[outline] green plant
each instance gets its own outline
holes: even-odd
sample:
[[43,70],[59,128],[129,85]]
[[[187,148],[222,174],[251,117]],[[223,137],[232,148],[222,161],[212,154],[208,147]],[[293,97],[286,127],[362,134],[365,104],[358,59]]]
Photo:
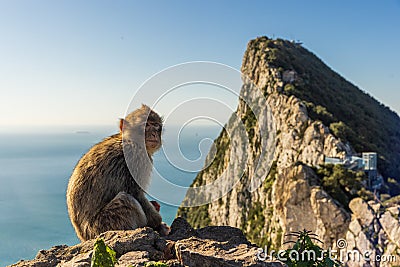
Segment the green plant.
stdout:
[[286,236],[293,236],[297,237],[297,241],[288,241],[294,243],[293,247],[286,250],[283,255],[279,255],[279,259],[285,263],[286,263],[288,267],[329,267],[342,266],[339,262],[335,260],[330,258],[327,252],[313,242],[314,241],[322,242],[317,239],[316,235],[304,229],[303,231],[293,232]]
[[246,235],[251,242],[255,243],[260,246],[262,246],[266,245],[266,239],[260,234],[265,226],[265,217],[263,213],[264,207],[260,202],[255,202],[254,204],[253,202],[251,207],[249,207],[248,214],[246,222],[246,226],[244,228],[245,232],[246,230]]
[[146,267],[168,267],[170,266],[166,264],[161,262],[156,262],[153,261],[145,263],[144,267],[145,266]]
[[383,204],[386,207],[390,207],[396,205],[400,205],[400,195],[399,195],[397,196],[396,196],[384,201]]
[[367,179],[364,172],[360,171],[358,172],[352,171],[347,169],[341,165],[326,164],[324,165],[320,165],[319,169],[315,169],[316,173],[320,179],[321,184],[324,190],[328,192],[331,196],[341,203],[348,210],[348,204],[350,200],[358,196],[366,200],[369,200],[373,198],[372,192],[368,191],[363,184]]
[[269,192],[272,188],[273,182],[275,181],[275,177],[277,173],[277,161],[273,161],[273,163],[272,163],[268,174],[264,181],[263,185],[263,189],[264,193],[265,193]]
[[324,107],[320,105],[315,105],[317,106],[313,106],[310,112],[310,116],[314,117],[316,120],[320,120],[321,121],[326,125],[328,125],[332,123],[333,119],[333,115]]
[[186,218],[189,223],[195,228],[200,228],[208,226],[211,224],[211,220],[208,211],[209,204],[205,204],[200,206],[194,207],[180,207],[178,210],[178,216],[183,216],[181,217]]
[[[230,139],[228,134],[226,130],[224,129],[223,129],[220,134],[218,138],[214,141],[216,150],[216,153],[213,161],[212,162],[206,169],[208,171],[212,169],[222,172],[224,170],[225,158],[225,154],[229,154],[230,152]],[[194,181],[201,177],[202,173],[200,172]]]
[[332,132],[335,136],[344,140],[346,140],[350,139],[352,134],[351,131],[351,130],[344,122],[340,121],[339,122],[335,122],[330,124],[329,127]]
[[248,135],[248,138],[250,142],[253,140],[257,126],[257,119],[251,108],[245,103],[246,108],[245,109],[245,114],[243,114],[242,118],[242,122],[244,123],[246,131]]
[[103,239],[97,239],[94,245],[92,258],[91,259],[91,267],[114,267],[114,266],[116,262],[116,252],[109,247],[105,244]]
[[284,87],[284,92],[286,92],[288,94],[293,94],[295,91],[296,90],[293,84],[288,83],[288,85],[287,83]]

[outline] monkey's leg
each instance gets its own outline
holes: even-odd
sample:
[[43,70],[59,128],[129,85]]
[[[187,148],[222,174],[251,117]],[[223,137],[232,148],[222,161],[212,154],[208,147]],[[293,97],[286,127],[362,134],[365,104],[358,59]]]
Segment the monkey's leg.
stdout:
[[146,215],[147,219],[147,226],[151,227],[155,230],[158,230],[161,225],[162,220],[161,216],[152,203],[146,198],[144,193],[140,192],[136,197],[140,204],[141,204],[142,208]]
[[146,226],[147,224],[147,220],[146,215],[143,210],[139,202],[131,195],[124,192],[119,192],[97,215],[95,219],[92,223],[92,227],[95,235],[91,237],[93,237],[103,232],[110,230],[130,230]]

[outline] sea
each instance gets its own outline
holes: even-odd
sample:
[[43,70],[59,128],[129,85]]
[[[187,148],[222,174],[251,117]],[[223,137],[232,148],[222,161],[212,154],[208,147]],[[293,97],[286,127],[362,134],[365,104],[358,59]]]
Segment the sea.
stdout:
[[[33,259],[39,250],[47,249],[60,244],[77,245],[79,241],[69,220],[66,205],[66,190],[69,178],[74,167],[82,155],[88,151],[92,146],[111,134],[116,133],[116,126],[54,126],[33,128],[21,127],[7,130],[0,128],[0,266],[6,266],[23,259],[28,260]],[[183,128],[176,126],[167,126],[163,135],[163,148],[153,156],[154,163],[153,176],[161,177],[170,184],[183,188],[190,186],[197,173],[202,169],[207,153],[221,130],[221,126],[199,125],[191,125]],[[159,201],[161,205],[161,214],[164,222],[170,225],[175,217],[179,203],[184,197],[184,191],[176,191],[168,187],[160,186],[159,181],[151,184],[148,197]],[[169,195],[173,200],[169,202]]]

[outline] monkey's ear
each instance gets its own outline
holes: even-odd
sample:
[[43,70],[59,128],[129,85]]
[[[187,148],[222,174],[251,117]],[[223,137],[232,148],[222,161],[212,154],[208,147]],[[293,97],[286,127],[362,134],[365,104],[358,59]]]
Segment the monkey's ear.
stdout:
[[125,121],[125,120],[121,118],[119,124],[119,128],[121,133],[123,129],[123,125]]

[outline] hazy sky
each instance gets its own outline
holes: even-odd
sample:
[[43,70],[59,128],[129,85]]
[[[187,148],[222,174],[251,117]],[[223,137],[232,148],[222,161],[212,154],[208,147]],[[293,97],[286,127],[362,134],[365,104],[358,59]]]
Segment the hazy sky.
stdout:
[[383,1],[204,1],[10,1],[0,1],[0,125],[18,125],[111,124],[124,114],[134,93],[141,84],[152,75],[172,65],[193,60],[215,61],[240,69],[243,54],[248,41],[258,36],[278,37],[300,41],[332,68],[394,110],[400,113],[400,2],[391,0]]

